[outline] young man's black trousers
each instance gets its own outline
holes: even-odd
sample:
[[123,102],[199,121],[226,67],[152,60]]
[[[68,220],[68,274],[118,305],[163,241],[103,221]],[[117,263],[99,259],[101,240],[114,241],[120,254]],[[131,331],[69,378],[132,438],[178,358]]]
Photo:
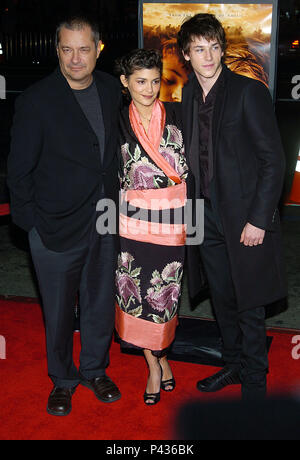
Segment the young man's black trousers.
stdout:
[[200,248],[201,257],[204,265],[209,284],[212,302],[223,341],[223,359],[227,365],[239,368],[242,384],[243,395],[264,395],[266,391],[266,378],[268,367],[268,361],[265,322],[265,307],[254,308],[244,311],[239,311],[236,300],[234,285],[232,280],[230,262],[220,219],[209,201],[205,200],[204,240]]

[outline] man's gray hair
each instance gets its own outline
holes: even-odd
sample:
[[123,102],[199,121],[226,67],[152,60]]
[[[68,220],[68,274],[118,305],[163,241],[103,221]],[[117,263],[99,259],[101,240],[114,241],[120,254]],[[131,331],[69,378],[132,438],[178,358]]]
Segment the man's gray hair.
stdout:
[[101,38],[99,28],[97,24],[86,17],[82,16],[75,16],[61,22],[57,27],[56,31],[55,42],[55,46],[57,47],[59,43],[60,39],[60,33],[63,28],[74,31],[81,31],[86,27],[90,27],[91,29],[96,48],[97,48],[99,42]]

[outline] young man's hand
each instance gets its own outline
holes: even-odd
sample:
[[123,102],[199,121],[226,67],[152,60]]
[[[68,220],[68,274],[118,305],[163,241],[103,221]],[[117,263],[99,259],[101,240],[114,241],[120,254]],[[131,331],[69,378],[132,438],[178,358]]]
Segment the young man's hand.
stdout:
[[255,246],[263,244],[264,239],[265,235],[265,230],[256,227],[249,223],[247,223],[243,230],[240,241],[240,243],[242,243],[246,246]]

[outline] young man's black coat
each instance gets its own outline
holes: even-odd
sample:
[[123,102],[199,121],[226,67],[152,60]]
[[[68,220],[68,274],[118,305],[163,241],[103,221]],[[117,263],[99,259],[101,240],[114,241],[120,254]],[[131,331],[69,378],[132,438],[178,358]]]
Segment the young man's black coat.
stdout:
[[[286,296],[286,288],[280,230],[280,222],[277,208],[283,185],[285,166],[285,158],[269,91],[263,84],[255,80],[235,74],[224,66],[224,88],[218,95],[214,109],[212,125],[212,146],[214,171],[212,183],[212,204],[218,210],[223,227],[239,309],[243,310],[269,304]],[[194,73],[183,91],[182,107],[186,153],[190,169],[188,188],[190,198],[200,198],[200,166],[195,168],[195,160],[199,162],[199,153],[192,141],[193,119],[193,90],[196,77]],[[256,247],[245,247],[240,241],[242,230],[247,222],[266,231],[264,243]],[[196,296],[200,285],[199,276],[199,267],[195,247],[189,246],[187,250],[190,285],[190,293],[192,297]]]

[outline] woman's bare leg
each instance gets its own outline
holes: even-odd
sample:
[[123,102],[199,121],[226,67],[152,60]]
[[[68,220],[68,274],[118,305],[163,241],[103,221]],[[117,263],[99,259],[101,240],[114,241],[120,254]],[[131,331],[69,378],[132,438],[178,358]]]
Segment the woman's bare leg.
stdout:
[[[160,392],[161,380],[162,373],[160,364],[158,358],[154,356],[150,350],[144,350],[145,359],[146,359],[149,369],[149,375],[146,389],[146,393],[151,394],[155,394]],[[151,399],[147,400],[146,398],[146,404],[147,402],[152,403],[153,401]]]

